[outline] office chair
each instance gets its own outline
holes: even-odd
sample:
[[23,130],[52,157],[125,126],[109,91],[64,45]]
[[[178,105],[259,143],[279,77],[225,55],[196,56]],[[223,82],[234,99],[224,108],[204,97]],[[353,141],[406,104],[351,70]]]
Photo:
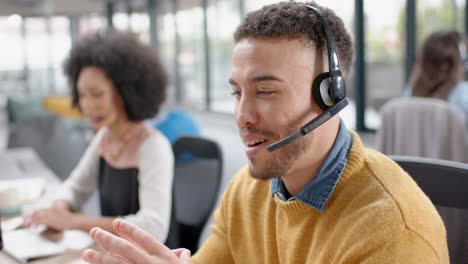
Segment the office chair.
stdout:
[[189,249],[193,254],[197,251],[200,237],[204,227],[212,212],[218,196],[222,178],[223,162],[222,153],[219,146],[216,142],[200,136],[189,136],[185,135],[178,138],[175,142],[173,146],[175,161],[171,223],[170,229],[166,245],[171,248],[177,248],[181,247]]
[[179,136],[188,134],[193,135],[200,135],[201,133],[200,125],[198,123],[192,116],[189,112],[184,110],[180,108],[175,108],[165,113],[161,119],[153,120],[148,120],[148,123],[163,133],[173,145]]
[[389,156],[395,161],[415,180],[423,191],[431,200],[436,207],[444,222],[447,233],[447,239],[451,263],[468,263],[468,164],[456,162],[426,158],[406,156]]

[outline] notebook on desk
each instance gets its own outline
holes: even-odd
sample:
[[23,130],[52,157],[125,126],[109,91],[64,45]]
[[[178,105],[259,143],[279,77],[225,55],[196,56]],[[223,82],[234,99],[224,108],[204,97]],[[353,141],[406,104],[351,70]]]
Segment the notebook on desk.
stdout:
[[18,219],[22,217],[20,217],[7,220],[4,224],[9,230],[3,232],[3,251],[12,257],[23,263],[36,259],[43,258],[63,254],[68,250],[82,250],[90,246],[94,243],[87,233],[79,230],[67,230],[53,240],[46,238],[40,230],[27,228],[13,230],[18,224]]
[[12,257],[23,263],[36,259],[41,258],[57,255],[65,253],[65,249],[59,244],[49,240],[39,234],[31,229],[21,229],[13,231],[4,233],[4,246],[3,251]]

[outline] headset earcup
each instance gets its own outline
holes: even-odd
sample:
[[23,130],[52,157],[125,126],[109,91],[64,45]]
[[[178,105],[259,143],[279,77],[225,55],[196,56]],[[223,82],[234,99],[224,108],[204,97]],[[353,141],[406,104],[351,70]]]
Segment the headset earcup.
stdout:
[[331,76],[329,72],[324,72],[326,73],[322,73],[317,76],[313,83],[312,92],[313,98],[320,108],[324,110],[328,109],[334,103],[331,95],[330,94]]

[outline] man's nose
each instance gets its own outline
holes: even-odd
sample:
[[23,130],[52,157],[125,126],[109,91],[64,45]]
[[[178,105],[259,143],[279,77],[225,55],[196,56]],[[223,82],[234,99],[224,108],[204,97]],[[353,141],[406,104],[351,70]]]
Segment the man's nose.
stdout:
[[252,124],[256,124],[258,120],[258,115],[256,107],[255,99],[242,96],[237,102],[235,108],[235,117],[238,127],[243,127],[246,125]]

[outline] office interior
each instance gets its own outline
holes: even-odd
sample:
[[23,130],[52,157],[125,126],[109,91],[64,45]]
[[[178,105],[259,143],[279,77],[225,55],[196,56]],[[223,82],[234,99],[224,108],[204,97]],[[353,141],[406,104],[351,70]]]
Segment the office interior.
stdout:
[[[200,126],[202,135],[214,140],[221,146],[224,162],[223,175],[220,195],[236,171],[248,162],[233,116],[235,102],[228,82],[233,46],[232,34],[246,13],[257,9],[266,4],[280,2],[275,0],[43,0],[1,0],[0,8],[0,145],[3,152],[8,149],[8,136],[16,119],[26,118],[40,111],[52,111],[62,118],[79,125],[74,126],[87,141],[91,135],[85,121],[75,112],[53,107],[47,108],[44,102],[69,102],[70,88],[63,74],[62,64],[75,40],[87,33],[107,27],[134,32],[142,40],[156,49],[170,78],[169,95],[161,115],[177,107],[190,113]],[[395,0],[391,1],[337,0],[328,0],[322,4],[332,9],[342,18],[354,41],[355,55],[351,73],[347,80],[347,95],[352,103],[340,114],[348,127],[358,132],[367,147],[375,148],[376,132],[380,125],[380,108],[385,102],[402,95],[416,57],[419,46],[426,35],[437,29],[454,28],[462,32],[468,30],[467,0]],[[69,163],[73,163],[66,156],[70,146],[62,145],[53,148]],[[86,209],[97,214],[98,210],[91,202]],[[65,168],[59,178],[64,179],[69,168]],[[209,233],[208,222],[203,237]],[[20,108],[13,110],[12,102]],[[60,163],[59,159],[50,162]]]

